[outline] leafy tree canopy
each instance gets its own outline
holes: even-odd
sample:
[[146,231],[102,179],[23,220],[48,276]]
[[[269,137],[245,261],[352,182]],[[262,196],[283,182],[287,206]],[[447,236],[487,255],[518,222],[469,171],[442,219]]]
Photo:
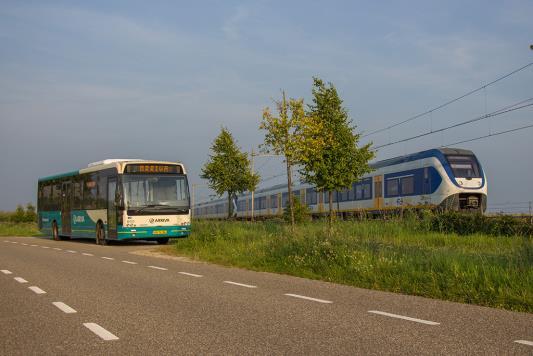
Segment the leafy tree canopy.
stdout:
[[371,143],[361,147],[357,146],[361,135],[354,133],[356,127],[352,123],[348,116],[347,110],[342,106],[342,101],[339,97],[335,87],[331,83],[325,84],[321,79],[314,77],[313,82],[313,104],[309,105],[308,117],[310,122],[305,130],[309,131],[304,135],[301,159],[302,168],[300,172],[305,180],[316,185],[319,190],[332,191],[350,187],[352,183],[360,179],[362,175],[371,171],[368,163],[374,156],[374,152],[370,150]]
[[232,205],[230,201],[232,196],[237,193],[241,193],[247,190],[254,190],[259,181],[259,176],[251,172],[249,159],[247,154],[240,151],[232,135],[226,128],[222,127],[221,132],[215,140],[211,148],[212,154],[202,169],[201,178],[208,180],[208,186],[212,189],[221,197],[226,191],[228,194],[229,209],[228,214],[231,216]]

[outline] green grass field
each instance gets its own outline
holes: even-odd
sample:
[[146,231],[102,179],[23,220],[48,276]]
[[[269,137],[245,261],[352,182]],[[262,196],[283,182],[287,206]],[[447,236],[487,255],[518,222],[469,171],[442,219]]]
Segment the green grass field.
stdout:
[[41,236],[36,223],[20,223],[4,222],[0,222],[0,237],[4,236]]
[[279,222],[246,222],[194,221],[193,232],[188,239],[180,239],[175,242],[173,252],[200,260],[261,271],[268,271],[374,289],[528,312],[533,312],[533,241],[530,237],[508,236],[492,236],[477,234],[464,236],[431,232],[412,220],[402,221],[391,220],[387,221],[353,221],[337,222],[330,234],[324,222],[313,222],[298,226],[292,231],[286,224]]

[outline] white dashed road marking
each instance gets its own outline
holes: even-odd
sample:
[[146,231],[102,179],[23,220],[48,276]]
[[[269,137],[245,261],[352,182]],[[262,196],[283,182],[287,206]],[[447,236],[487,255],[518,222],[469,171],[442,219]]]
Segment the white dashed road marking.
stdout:
[[110,260],[114,260],[114,258],[108,257],[100,257],[103,259]]
[[49,249],[51,247],[45,246],[41,246],[41,248],[45,249]]
[[28,288],[37,294],[46,294],[46,292],[38,287],[36,286],[32,286],[28,287]]
[[27,281],[21,277],[16,277],[14,278],[17,282],[22,283],[26,283],[29,281]]
[[385,312],[379,311],[370,310],[369,313],[372,313],[390,317],[395,318],[411,321],[429,325],[440,325],[440,323],[426,320],[409,317]]
[[189,276],[194,277],[198,277],[196,278],[202,277],[204,276],[196,274],[185,272],[178,272],[178,273]]
[[245,284],[229,281],[224,281],[224,283],[238,286],[249,288],[257,288],[256,286],[252,285]]
[[330,304],[334,302],[330,301],[321,299],[319,299],[305,296],[294,294],[287,293],[289,294],[284,294],[284,295],[296,298],[312,301],[326,304]]
[[0,270],[1,272],[7,275],[10,274],[12,274],[12,272],[8,270]]
[[89,253],[82,253],[82,255],[89,256],[95,256],[93,254]]
[[160,270],[167,270],[169,269],[161,267],[155,266],[148,266],[148,268],[150,268]]
[[6,240],[2,241],[5,243],[9,243],[12,241]]
[[531,346],[533,346],[533,342],[532,341],[522,340],[516,340],[513,342],[526,345]]
[[38,245],[32,244],[29,246],[34,247],[38,247]]
[[73,253],[77,253],[77,251],[71,250],[66,250],[66,252]]
[[113,340],[118,340],[119,338],[102,327],[95,323],[84,323],[82,324],[94,333],[101,338],[106,341]]
[[65,313],[69,314],[72,313],[76,313],[77,311],[72,308],[64,303],[62,302],[53,302],[52,304]]
[[57,248],[53,248],[54,250],[58,250],[58,251],[63,249],[59,248],[55,247]]
[[21,243],[22,245],[27,246],[29,245],[25,243]]
[[138,263],[136,262],[128,261],[126,260],[122,260],[124,261],[120,261],[127,264],[132,264],[133,265]]
[[14,241],[10,243],[17,244],[19,243]]

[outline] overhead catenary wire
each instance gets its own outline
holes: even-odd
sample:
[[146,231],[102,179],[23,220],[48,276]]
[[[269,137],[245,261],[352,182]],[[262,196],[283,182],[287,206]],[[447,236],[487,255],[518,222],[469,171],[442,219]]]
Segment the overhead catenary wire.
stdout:
[[488,87],[517,73],[533,65],[533,61],[529,63],[486,84],[468,92],[446,102],[433,108],[426,111],[410,117],[406,119],[396,123],[380,129],[375,130],[361,136],[363,138],[385,131],[404,124],[434,112],[462,99],[482,90],[484,90]]
[[455,145],[474,141],[494,136],[496,136],[521,130],[529,128],[533,128],[533,124],[529,125],[528,125],[508,130],[497,132],[482,136],[452,143],[446,145],[440,146],[443,147],[447,147]]
[[[522,104],[529,101],[533,101],[533,98],[530,98],[519,102],[505,107],[484,115],[468,120],[439,129],[425,132],[424,133],[413,136],[373,147],[376,150],[380,148],[390,146],[409,141],[444,131],[461,126],[483,120],[510,112],[528,107],[533,106],[533,103]],[[491,136],[491,134],[488,135]]]

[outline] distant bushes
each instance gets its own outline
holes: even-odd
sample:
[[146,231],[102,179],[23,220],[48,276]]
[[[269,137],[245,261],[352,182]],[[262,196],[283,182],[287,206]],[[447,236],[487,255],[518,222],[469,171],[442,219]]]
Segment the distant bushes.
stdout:
[[37,222],[37,215],[35,207],[30,203],[28,203],[25,209],[22,205],[18,205],[15,211],[9,212],[0,211],[0,222],[11,222],[16,223],[33,222]]
[[455,233],[459,235],[468,235],[477,233],[495,236],[520,236],[533,237],[533,225],[526,220],[510,216],[487,216],[479,214],[470,214],[451,211],[444,213],[425,215],[423,220],[430,218],[430,223],[425,222],[428,227],[433,231],[445,233]]

